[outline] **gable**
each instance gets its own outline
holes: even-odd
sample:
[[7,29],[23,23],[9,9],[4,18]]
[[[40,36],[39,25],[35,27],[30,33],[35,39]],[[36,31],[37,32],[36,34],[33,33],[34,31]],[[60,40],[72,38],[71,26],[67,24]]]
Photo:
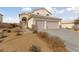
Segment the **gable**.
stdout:
[[51,16],[53,14],[51,13],[47,10],[48,9],[42,8],[35,10],[31,13],[33,14],[45,16]]

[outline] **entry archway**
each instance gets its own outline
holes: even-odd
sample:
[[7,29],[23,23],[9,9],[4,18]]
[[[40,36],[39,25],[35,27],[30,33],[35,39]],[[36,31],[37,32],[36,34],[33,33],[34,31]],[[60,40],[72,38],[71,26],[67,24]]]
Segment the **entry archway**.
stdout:
[[26,17],[22,17],[22,21],[27,22],[27,18]]
[[28,27],[28,19],[26,17],[22,17],[21,21],[21,25],[23,29],[29,28]]

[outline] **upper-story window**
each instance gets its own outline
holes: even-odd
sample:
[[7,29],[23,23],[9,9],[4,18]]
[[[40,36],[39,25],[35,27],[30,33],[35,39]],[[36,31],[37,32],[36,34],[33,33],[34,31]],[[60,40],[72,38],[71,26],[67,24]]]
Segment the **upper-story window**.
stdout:
[[37,14],[38,15],[39,15],[38,11]]
[[45,14],[48,16],[49,16],[49,14]]

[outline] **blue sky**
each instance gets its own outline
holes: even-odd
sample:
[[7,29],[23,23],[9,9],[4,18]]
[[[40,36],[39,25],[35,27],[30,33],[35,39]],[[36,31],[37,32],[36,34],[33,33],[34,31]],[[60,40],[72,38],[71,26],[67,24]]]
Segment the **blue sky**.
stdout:
[[[24,12],[30,12],[34,9],[39,8],[37,7],[0,7],[0,13],[2,13],[4,15],[3,20],[3,22],[19,22],[19,18],[18,14]],[[51,7],[53,8],[49,7],[45,7],[46,9],[50,11],[53,15],[51,16],[55,16],[61,18],[65,20],[73,20],[79,17],[79,8],[65,7]]]

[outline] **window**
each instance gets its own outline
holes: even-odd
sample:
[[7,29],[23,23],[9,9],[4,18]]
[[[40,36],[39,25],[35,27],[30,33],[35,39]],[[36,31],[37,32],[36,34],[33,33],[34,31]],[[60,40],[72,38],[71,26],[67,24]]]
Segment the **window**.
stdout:
[[46,15],[49,16],[49,14]]

